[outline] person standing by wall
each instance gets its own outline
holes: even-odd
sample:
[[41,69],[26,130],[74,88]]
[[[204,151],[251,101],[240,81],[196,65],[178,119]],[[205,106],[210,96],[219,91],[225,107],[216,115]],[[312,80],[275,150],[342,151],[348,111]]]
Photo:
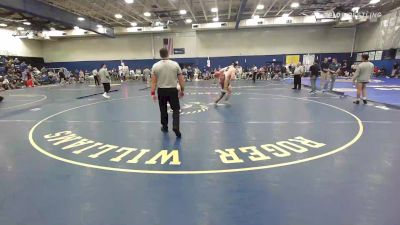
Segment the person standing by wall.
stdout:
[[398,61],[397,60],[393,66],[393,68],[391,76],[393,78],[398,78],[399,74],[399,71],[400,65]]
[[324,60],[321,64],[321,71],[320,88],[322,92],[323,90],[323,92],[327,90],[327,86],[330,79],[329,76],[329,63],[327,58],[324,58]]
[[256,81],[256,78],[258,70],[257,66],[255,64],[252,68],[252,72],[253,76],[252,74],[253,83],[257,82]]
[[294,74],[294,88],[291,89],[296,89],[301,90],[301,84],[302,86],[301,79],[305,72],[305,70],[301,63],[298,63],[295,69]]
[[355,83],[357,88],[357,100],[353,103],[358,104],[360,103],[360,97],[362,96],[363,103],[367,105],[367,99],[366,86],[369,82],[374,70],[374,64],[368,61],[369,57],[369,55],[365,54],[366,55],[362,55],[362,62],[358,65],[357,69],[353,78],[353,83]]
[[316,60],[312,66],[311,64],[310,71],[310,75],[311,89],[310,93],[312,94],[316,94],[316,89],[317,91],[316,84],[317,78],[320,71],[320,67],[318,61]]
[[[162,60],[154,64],[152,70],[152,74],[151,95],[154,101],[158,100],[155,94],[157,88],[158,99],[161,117],[162,132],[168,132],[168,119],[167,104],[169,103],[173,112],[173,130],[178,138],[181,138],[180,125],[180,104],[179,97],[184,97],[184,91],[185,81],[180,67],[178,63],[169,59],[169,54],[168,49],[162,48],[160,51],[160,56]],[[180,92],[178,91],[177,86],[177,82],[179,82],[180,88]]]
[[110,90],[111,86],[110,87],[111,78],[107,69],[107,68],[106,64],[103,64],[101,69],[99,70],[99,74],[101,82],[102,83],[104,88],[104,92],[103,97],[107,99],[111,98],[110,97],[108,94]]
[[100,82],[97,69],[94,69],[92,72],[93,77],[94,77],[96,87],[97,86],[101,85],[100,84]]
[[329,66],[330,78],[330,91],[334,91],[333,90],[335,83],[337,77],[341,69],[341,65],[338,63],[336,58],[334,58]]
[[151,79],[151,72],[149,68],[147,66],[143,71],[143,75],[145,79],[147,82],[147,87],[150,87]]

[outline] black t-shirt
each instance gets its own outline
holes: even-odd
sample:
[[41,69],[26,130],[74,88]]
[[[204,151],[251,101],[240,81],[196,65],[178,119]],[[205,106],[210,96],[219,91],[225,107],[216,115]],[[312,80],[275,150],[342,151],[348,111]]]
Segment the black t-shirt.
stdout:
[[314,64],[314,66],[313,64],[310,68],[311,76],[318,76],[320,70],[319,66]]
[[61,78],[65,78],[65,76],[64,72],[60,71],[59,74],[60,79]]
[[327,72],[329,69],[329,63],[322,62],[321,65],[321,69],[325,72]]

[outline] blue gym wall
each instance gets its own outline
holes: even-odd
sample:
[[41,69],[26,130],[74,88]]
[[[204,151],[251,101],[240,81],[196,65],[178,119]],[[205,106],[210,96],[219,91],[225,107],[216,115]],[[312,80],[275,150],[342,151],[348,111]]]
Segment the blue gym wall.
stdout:
[[[239,64],[245,67],[253,65],[261,65],[274,62],[279,63],[286,63],[286,55],[263,55],[259,56],[238,56],[216,57],[210,57],[211,65],[212,68],[223,67],[230,64],[234,61],[239,61]],[[121,64],[121,60],[113,60],[109,61],[88,61],[66,62],[58,62],[46,63],[46,66],[50,68],[55,68],[64,67],[72,71],[78,69],[89,70],[89,71],[100,67],[102,63],[106,63],[109,69],[116,68]],[[350,53],[309,53],[311,54],[315,54],[318,60],[325,58],[337,58],[339,62],[346,60],[353,62],[356,60],[357,53],[354,53],[352,57]],[[158,60],[154,59],[147,59],[143,60],[123,60],[125,64],[132,68],[141,68],[150,67]],[[200,57],[198,58],[179,58],[175,59],[178,63],[185,64],[191,64],[198,65],[200,69],[206,67],[207,61],[207,57]],[[396,60],[392,59],[383,59],[385,60],[372,61],[377,67],[385,69],[389,74],[392,70],[392,67]],[[390,50],[385,50],[383,54],[384,56]],[[303,54],[299,54],[301,62]]]

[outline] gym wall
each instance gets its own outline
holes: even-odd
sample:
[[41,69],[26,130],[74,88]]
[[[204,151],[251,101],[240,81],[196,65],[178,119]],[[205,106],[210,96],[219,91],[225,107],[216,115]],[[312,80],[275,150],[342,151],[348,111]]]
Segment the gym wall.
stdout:
[[303,26],[301,27],[288,27],[272,28],[244,29],[236,31],[231,30],[207,31],[195,32],[191,30],[173,33],[155,34],[141,34],[122,36],[113,39],[101,37],[93,37],[62,39],[53,42],[47,41],[43,43],[43,53],[46,62],[97,61],[95,60],[148,59],[158,58],[158,51],[162,46],[162,38],[173,38],[174,48],[185,48],[185,55],[174,55],[174,58],[187,58],[204,57],[268,55],[310,53],[316,53],[347,52],[351,51],[354,32],[354,28],[335,29],[328,26]]
[[15,56],[39,57],[43,57],[42,41],[39,41],[23,39],[16,38],[12,36],[13,33],[14,32],[6,29],[0,29],[0,55]]

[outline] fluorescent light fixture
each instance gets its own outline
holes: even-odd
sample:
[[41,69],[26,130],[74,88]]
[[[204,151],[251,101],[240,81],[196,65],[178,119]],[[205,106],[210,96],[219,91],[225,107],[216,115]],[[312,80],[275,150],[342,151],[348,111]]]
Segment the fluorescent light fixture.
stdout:
[[25,29],[22,27],[17,27],[17,30],[22,31]]
[[285,13],[281,16],[284,18],[288,18],[289,17],[289,13]]
[[76,30],[77,30],[81,29],[77,26],[74,26],[75,31]]
[[151,16],[151,13],[150,12],[146,12],[145,11],[144,16],[149,17]]
[[297,2],[293,2],[292,4],[291,2],[291,8],[297,8],[301,5]]
[[259,10],[263,10],[265,6],[263,4],[259,4],[259,6],[258,4],[256,8]]
[[368,3],[371,4],[376,4],[380,2],[380,0],[372,0]]
[[123,17],[121,14],[115,14],[115,18],[120,19]]
[[138,27],[131,27],[126,29],[128,30],[126,31],[131,32],[139,32],[139,29],[142,29]]
[[193,22],[192,19],[189,18],[184,21],[188,24],[191,24]]
[[2,23],[0,23],[0,27],[7,27],[9,25]]
[[218,8],[211,8],[211,12],[215,13],[218,12]]
[[351,11],[354,12],[358,12],[360,9],[360,7],[353,7]]
[[79,22],[80,21],[84,21],[86,19],[82,17],[78,17]]
[[124,1],[128,4],[130,4],[134,3],[134,0],[126,0]]
[[98,26],[97,24],[97,28],[103,28],[103,26],[99,24]]
[[29,22],[23,22],[24,25],[28,25],[28,26],[32,24]]
[[261,18],[260,17],[259,15],[255,15],[254,14],[253,19],[257,20]]
[[217,17],[215,17],[212,19],[214,22],[218,22],[219,20],[219,18]]
[[136,27],[138,24],[136,22],[132,22],[129,24],[133,27]]
[[186,15],[187,13],[187,11],[182,9],[181,11],[180,9],[179,13],[182,15]]
[[155,26],[164,26],[164,23],[157,21],[156,23],[155,21]]

